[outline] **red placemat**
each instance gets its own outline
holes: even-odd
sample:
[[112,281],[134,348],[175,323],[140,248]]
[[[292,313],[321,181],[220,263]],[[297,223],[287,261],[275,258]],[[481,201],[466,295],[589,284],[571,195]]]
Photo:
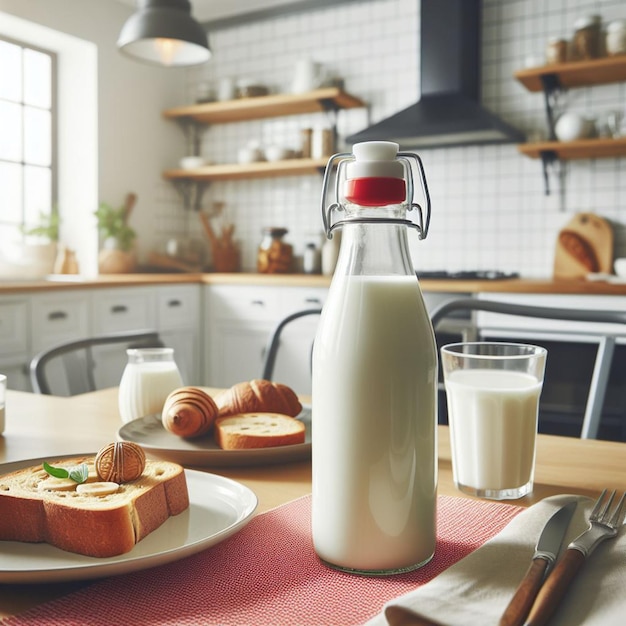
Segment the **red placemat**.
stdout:
[[333,570],[321,564],[315,556],[310,535],[310,495],[257,516],[238,534],[203,552],[174,563],[136,573],[105,579],[64,597],[41,605],[3,623],[7,625],[103,625],[119,624],[253,626],[324,625],[346,626],[363,623],[378,613],[386,602],[423,584],[477,548],[501,530],[522,508],[507,504],[444,496],[438,497],[438,536],[435,558],[423,568],[406,574],[375,578],[352,575]]

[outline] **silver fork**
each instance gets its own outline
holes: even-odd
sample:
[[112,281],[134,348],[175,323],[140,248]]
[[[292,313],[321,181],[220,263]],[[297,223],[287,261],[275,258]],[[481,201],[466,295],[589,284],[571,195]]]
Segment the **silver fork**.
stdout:
[[604,502],[608,490],[604,490],[596,502],[589,518],[590,527],[570,543],[564,555],[547,579],[538,595],[527,619],[525,626],[541,626],[547,622],[555,611],[570,584],[585,561],[591,554],[598,544],[607,539],[613,538],[617,535],[626,515],[626,493],[623,494],[615,508],[611,513],[611,508],[616,495],[614,490],[604,504]]

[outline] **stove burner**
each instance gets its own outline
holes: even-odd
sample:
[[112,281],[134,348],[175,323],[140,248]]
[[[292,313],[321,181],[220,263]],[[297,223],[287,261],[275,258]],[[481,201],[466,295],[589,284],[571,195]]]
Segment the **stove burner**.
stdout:
[[423,279],[456,280],[502,280],[519,278],[519,274],[515,272],[510,273],[494,270],[479,270],[451,272],[444,270],[436,270],[432,271],[416,271],[418,278]]

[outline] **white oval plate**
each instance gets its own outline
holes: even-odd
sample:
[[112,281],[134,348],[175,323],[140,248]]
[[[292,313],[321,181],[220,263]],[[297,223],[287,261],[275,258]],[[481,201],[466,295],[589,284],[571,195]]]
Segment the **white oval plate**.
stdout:
[[222,450],[215,442],[211,434],[197,439],[184,439],[165,431],[159,415],[151,415],[131,421],[119,429],[117,435],[118,439],[139,444],[145,451],[155,456],[187,466],[204,467],[227,466],[244,466],[282,463],[311,458],[311,407],[306,405],[297,417],[306,424],[305,442],[301,444],[242,450]]
[[[185,470],[190,499],[190,507],[181,514],[171,517],[162,525],[142,540],[129,553],[109,558],[96,558],[67,552],[45,543],[28,543],[0,541],[0,583],[32,583],[55,582],[90,579],[133,572],[172,562],[204,550],[219,543],[237,532],[249,522],[257,505],[257,498],[253,491],[241,484],[228,478],[193,470]],[[32,460],[0,464],[0,475],[33,465],[38,465],[47,459]]]

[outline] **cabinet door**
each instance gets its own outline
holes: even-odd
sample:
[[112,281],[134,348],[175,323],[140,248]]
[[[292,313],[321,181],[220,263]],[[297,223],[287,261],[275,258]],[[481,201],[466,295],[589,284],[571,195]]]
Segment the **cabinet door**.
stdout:
[[31,331],[32,351],[35,353],[56,344],[77,339],[81,339],[89,336],[89,294],[85,291],[60,291],[48,294],[36,294],[31,297]]
[[20,391],[31,391],[29,372],[29,360],[25,354],[19,356],[15,356],[11,358],[0,357],[0,372],[7,377],[7,388]]
[[28,304],[26,299],[10,298],[4,297],[0,302],[0,357],[28,352]]
[[[62,291],[46,294],[36,294],[31,297],[31,347],[33,356],[42,350],[57,344],[84,338],[90,336],[89,311],[89,291]],[[47,375],[51,386],[55,391],[55,395],[70,395],[70,388],[64,367],[55,367],[52,362],[47,369]]]
[[[137,330],[152,330],[156,328],[155,300],[155,292],[151,287],[109,289],[102,291],[94,291],[92,295],[92,310],[93,328],[92,332],[93,336]],[[93,350],[95,363],[94,378],[97,388],[118,386],[127,360],[125,350],[118,345],[99,347]]]
[[199,365],[200,360],[199,355],[199,348],[198,335],[195,330],[181,329],[174,330],[160,330],[160,337],[165,345],[174,349],[174,357],[182,378],[184,385],[203,385],[203,380]]
[[28,328],[28,303],[26,298],[3,297],[0,303],[0,372],[7,376],[7,387],[11,389],[26,391],[30,390],[29,378],[27,374],[30,357],[29,353]]
[[[311,395],[311,354],[313,343],[319,320],[319,316],[309,316],[291,322],[283,331],[274,369],[273,379],[289,386],[299,394]],[[324,288],[290,287],[281,289],[281,310],[280,319],[292,313],[307,309],[318,309],[322,307],[327,297],[328,289]]]
[[267,324],[255,324],[248,322],[241,324],[236,324],[221,322],[212,330],[208,344],[210,359],[210,379],[207,384],[216,387],[228,387],[239,382],[259,378],[261,374],[263,365],[263,359],[268,338],[272,326]]
[[273,374],[273,380],[290,386],[297,394],[311,395],[311,353],[317,327],[319,320],[319,316],[312,316],[296,320],[284,329],[281,335],[280,347],[278,351]]
[[205,288],[205,307],[208,330],[205,334],[205,355],[207,366],[205,380],[207,385],[221,387],[260,377],[263,366],[263,359],[270,332],[280,315],[280,288],[245,286],[212,285]]
[[196,285],[168,285],[157,287],[157,301],[158,321],[157,328],[165,345],[174,349],[174,356],[185,385],[203,385],[203,361],[201,357],[202,331],[200,324],[200,287]]

